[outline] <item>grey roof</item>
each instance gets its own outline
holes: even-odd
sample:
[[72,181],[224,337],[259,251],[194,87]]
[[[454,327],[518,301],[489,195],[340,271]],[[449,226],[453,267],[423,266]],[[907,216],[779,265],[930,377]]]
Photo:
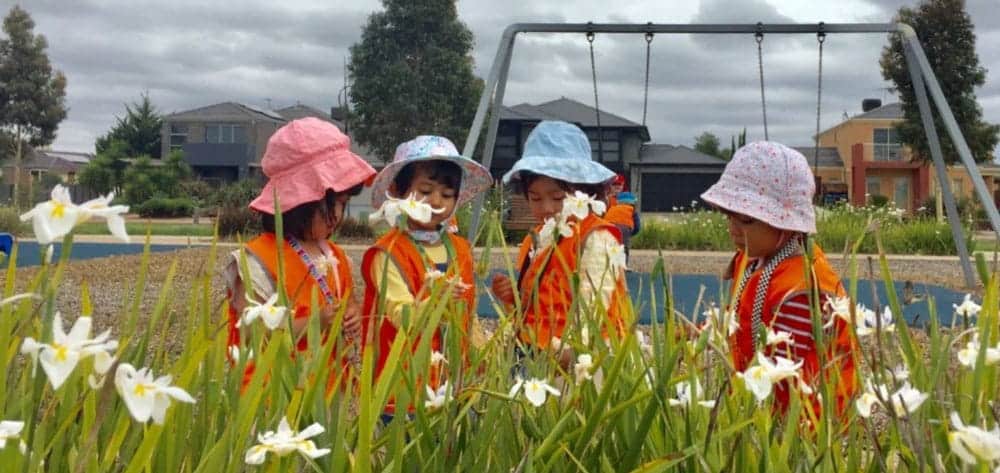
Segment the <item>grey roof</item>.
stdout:
[[[597,115],[595,108],[580,102],[567,98],[562,98],[534,105],[524,103],[510,107],[501,107],[501,119],[512,120],[536,121],[547,120],[560,120],[576,124],[581,127],[592,128],[597,127]],[[649,133],[647,127],[601,109],[600,114],[600,121],[601,127],[614,128],[632,128],[637,129],[644,140],[649,140]]]
[[901,119],[904,117],[901,103],[898,102],[894,103],[890,103],[864,113],[855,116],[851,119]]
[[[74,172],[85,166],[93,156],[86,153],[69,152],[29,149],[25,155],[20,167],[27,169]],[[4,167],[12,167],[13,163],[9,161],[4,163]]]
[[290,121],[302,118],[311,117],[318,118],[335,123],[339,128],[342,124],[337,121],[332,119],[328,113],[310,106],[301,104],[297,104],[292,106],[287,107],[277,110],[276,112],[286,119]]
[[720,158],[703,153],[685,146],[678,146],[666,144],[643,144],[640,150],[640,162],[635,164],[645,165],[648,164],[669,165],[686,166],[713,166],[724,167],[727,162]]
[[[836,147],[820,147],[818,157],[818,166],[827,167],[843,167],[843,162]],[[812,146],[804,147],[791,147],[795,150],[803,154],[810,166],[814,165],[815,152],[816,148]]]
[[231,121],[265,120],[279,123],[283,123],[287,121],[283,116],[273,111],[246,104],[231,102],[224,102],[190,110],[171,114],[164,117],[164,121],[191,121],[208,120]]
[[90,153],[72,152],[65,151],[45,150],[46,151],[41,151],[41,153],[70,162],[81,164],[88,164],[92,158],[93,159],[94,155]]

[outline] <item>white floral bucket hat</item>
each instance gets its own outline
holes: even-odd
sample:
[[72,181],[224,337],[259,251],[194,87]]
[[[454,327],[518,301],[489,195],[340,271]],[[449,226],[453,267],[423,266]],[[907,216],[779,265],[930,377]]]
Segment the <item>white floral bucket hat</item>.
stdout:
[[703,200],[724,210],[749,216],[765,223],[775,228],[811,234],[816,232],[815,211],[812,202],[815,191],[815,181],[806,159],[802,154],[784,145],[775,142],[757,141],[740,148],[726,167],[718,182],[700,196]]
[[487,169],[479,163],[459,154],[454,144],[446,138],[440,136],[422,135],[399,145],[395,152],[393,162],[387,165],[375,178],[373,185],[372,205],[375,209],[380,208],[387,198],[386,193],[394,181],[396,176],[406,165],[420,161],[442,160],[457,164],[462,170],[462,179],[457,199],[456,209],[462,205],[470,201],[477,195],[489,189],[493,183],[492,177]]

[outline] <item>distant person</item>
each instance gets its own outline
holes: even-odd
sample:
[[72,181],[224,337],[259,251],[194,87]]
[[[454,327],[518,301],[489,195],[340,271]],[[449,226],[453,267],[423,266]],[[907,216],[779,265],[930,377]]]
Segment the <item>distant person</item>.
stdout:
[[[740,327],[729,340],[734,369],[743,372],[752,364],[758,351],[770,356],[777,355],[803,362],[802,370],[803,380],[815,389],[818,376],[825,376],[828,381],[837,383],[834,388],[838,410],[842,413],[857,389],[853,342],[850,324],[831,314],[829,302],[846,294],[839,275],[833,270],[819,246],[814,243],[806,252],[806,235],[816,233],[815,215],[812,200],[815,190],[815,181],[805,158],[798,152],[781,144],[764,141],[751,143],[739,149],[726,167],[718,182],[701,195],[702,199],[727,216],[730,235],[737,251],[725,274],[732,282],[731,309],[736,311]],[[817,283],[824,325],[823,344],[827,348],[825,368],[821,367],[813,332],[809,293]],[[765,347],[763,335],[767,329],[791,334],[793,341]],[[789,403],[789,387],[784,383],[777,385],[776,404],[783,411]],[[806,254],[811,253],[811,276],[806,275]],[[815,393],[812,404],[818,408]]]
[[616,226],[621,232],[626,255],[626,262],[628,261],[630,250],[630,238],[638,232],[641,224],[639,213],[635,208],[636,200],[635,196],[631,192],[621,191],[609,198],[609,201],[615,202],[610,204],[606,214],[605,219]]
[[[307,349],[306,331],[312,311],[311,296],[315,289],[319,296],[320,327],[324,331],[329,329],[336,315],[346,303],[342,332],[346,337],[359,337],[361,327],[360,306],[352,297],[353,284],[350,261],[337,245],[329,241],[330,236],[343,221],[345,208],[351,197],[358,195],[376,171],[350,149],[350,139],[331,123],[314,118],[304,118],[290,122],[276,131],[269,140],[261,163],[263,172],[269,179],[259,196],[250,203],[250,208],[261,214],[263,233],[245,244],[244,249],[250,280],[244,282],[240,267],[240,250],[234,251],[224,272],[229,303],[229,346],[239,348],[246,325],[238,323],[250,302],[262,305],[278,293],[278,285],[282,284],[289,301],[292,335],[300,352]],[[280,241],[276,233],[276,195],[282,219],[283,237]],[[244,379],[244,388],[253,374],[254,364],[249,362]],[[278,278],[279,253],[283,260],[284,281]]]
[[[543,121],[536,126],[527,138],[523,155],[503,178],[504,183],[527,198],[529,208],[538,224],[521,244],[517,264],[520,269],[517,285],[522,303],[517,306],[512,282],[506,275],[498,274],[492,280],[492,291],[510,312],[520,307],[518,336],[528,353],[547,349],[563,336],[567,325],[579,319],[569,312],[578,294],[583,300],[576,301],[581,314],[602,318],[586,321],[602,328],[606,336],[611,330],[621,335],[625,328],[621,306],[627,295],[624,280],[624,253],[620,231],[601,216],[605,212],[607,194],[614,173],[593,159],[588,138],[577,126],[562,121]],[[571,354],[565,348],[558,354],[563,364]],[[580,282],[578,292],[574,292],[572,280],[578,274]]]

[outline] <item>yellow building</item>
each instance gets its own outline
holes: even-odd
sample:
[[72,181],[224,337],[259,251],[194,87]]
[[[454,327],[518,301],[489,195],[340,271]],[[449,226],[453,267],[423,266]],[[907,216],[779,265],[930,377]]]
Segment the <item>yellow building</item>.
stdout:
[[[903,120],[902,104],[898,103],[883,105],[877,100],[870,99],[863,102],[863,113],[850,118],[820,133],[819,138],[820,147],[836,148],[843,161],[843,174],[851,204],[864,205],[868,196],[878,195],[885,196],[899,208],[913,210],[921,206],[937,192],[936,178],[932,162],[912,159],[912,151],[899,140],[894,125]],[[969,175],[963,165],[948,166],[948,171],[953,193],[960,198],[974,198],[974,189]],[[997,195],[997,184],[1000,180],[1000,166],[991,163],[978,166],[993,197]]]

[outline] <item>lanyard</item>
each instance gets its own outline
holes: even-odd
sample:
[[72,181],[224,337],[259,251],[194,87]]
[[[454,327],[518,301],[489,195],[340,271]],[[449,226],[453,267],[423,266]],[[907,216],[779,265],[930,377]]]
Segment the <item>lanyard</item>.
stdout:
[[[336,298],[327,281],[325,275],[321,273],[315,264],[301,245],[294,237],[288,235],[287,240],[290,246],[294,249],[308,269],[310,274],[317,283],[327,302],[330,304],[336,303]],[[324,251],[324,256],[336,262],[333,258]],[[322,252],[324,248],[320,246]]]

